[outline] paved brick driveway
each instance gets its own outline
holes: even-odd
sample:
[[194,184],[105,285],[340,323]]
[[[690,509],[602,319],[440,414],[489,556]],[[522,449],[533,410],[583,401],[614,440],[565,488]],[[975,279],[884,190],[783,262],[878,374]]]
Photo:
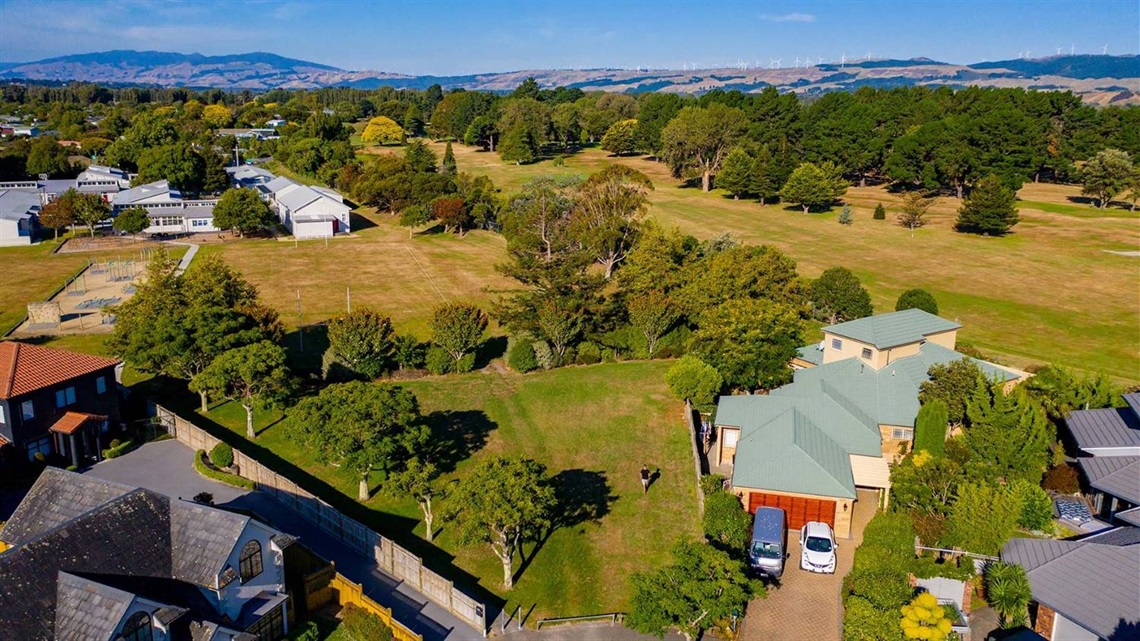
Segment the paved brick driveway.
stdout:
[[839,539],[837,571],[834,575],[812,574],[799,569],[800,548],[797,532],[789,533],[789,558],[779,586],[770,586],[767,598],[753,601],[750,605],[740,632],[741,641],[839,641],[841,612],[839,600],[843,577],[851,570],[854,550],[862,541],[863,530],[875,513],[877,505],[877,492],[859,490],[852,520],[852,539]]

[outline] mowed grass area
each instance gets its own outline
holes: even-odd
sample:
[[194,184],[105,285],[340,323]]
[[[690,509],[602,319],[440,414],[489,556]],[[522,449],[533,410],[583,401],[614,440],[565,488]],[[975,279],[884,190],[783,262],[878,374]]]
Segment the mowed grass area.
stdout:
[[27,303],[46,300],[50,294],[86,265],[92,254],[52,254],[60,244],[51,240],[36,245],[0,248],[0,332],[6,331],[25,316]]
[[[425,544],[421,511],[413,501],[377,493],[363,511],[352,507],[358,481],[339,469],[318,463],[306,449],[289,440],[279,412],[259,413],[256,418],[259,434],[253,446],[244,441],[244,410],[230,402],[213,407],[206,417],[232,431],[232,440],[238,448],[282,458],[326,485],[327,491],[340,493],[335,504],[428,560],[429,566],[451,577],[467,572],[483,587],[513,604],[537,605],[532,617],[577,615],[629,609],[629,575],[666,563],[669,548],[677,539],[700,536],[693,465],[680,403],[669,397],[662,376],[670,363],[649,361],[573,367],[524,375],[486,371],[402,383],[418,396],[425,416],[446,436],[437,441],[447,481],[462,477],[479,458],[494,454],[519,454],[542,462],[569,497],[559,515],[560,525],[536,551],[534,542],[524,545],[524,560],[516,558],[516,586],[509,594],[501,590],[502,567],[487,545],[458,546],[449,525],[437,517],[437,549]],[[638,471],[643,463],[661,472],[647,496],[642,493]],[[374,489],[382,482],[379,472],[373,478]],[[449,570],[450,563],[462,571]]]
[[[943,316],[962,322],[961,338],[1008,364],[1021,367],[1036,363],[1059,362],[1084,369],[1103,371],[1123,381],[1140,381],[1140,259],[1112,254],[1103,250],[1140,250],[1140,217],[1122,208],[1099,210],[1090,205],[1074,204],[1069,198],[1079,198],[1079,186],[1028,184],[1019,193],[1021,222],[1007,238],[991,238],[957,233],[952,229],[959,203],[955,198],[939,198],[929,215],[929,225],[913,234],[893,222],[901,206],[899,197],[880,187],[850,188],[844,200],[853,206],[854,225],[838,225],[836,212],[806,215],[778,204],[761,207],[755,202],[733,200],[718,190],[708,194],[680,185],[663,164],[643,158],[614,158],[595,148],[565,158],[563,167],[550,160],[523,166],[503,164],[496,155],[460,145],[452,145],[460,171],[489,175],[505,192],[513,192],[533,176],[552,174],[587,175],[617,161],[647,173],[655,184],[650,215],[666,226],[675,226],[701,239],[729,231],[749,243],[774,245],[797,260],[800,273],[811,278],[836,264],[854,270],[871,294],[876,312],[892,311],[898,295],[911,287],[923,287],[936,295]],[[888,211],[887,221],[872,220],[873,208],[882,202]]]

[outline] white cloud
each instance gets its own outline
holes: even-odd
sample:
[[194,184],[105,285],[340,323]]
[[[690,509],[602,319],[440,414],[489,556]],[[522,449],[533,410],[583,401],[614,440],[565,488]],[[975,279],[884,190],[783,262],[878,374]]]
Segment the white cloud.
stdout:
[[760,16],[761,20],[772,22],[788,22],[811,23],[815,22],[816,16],[812,14],[794,12],[786,14],[779,15],[763,14]]

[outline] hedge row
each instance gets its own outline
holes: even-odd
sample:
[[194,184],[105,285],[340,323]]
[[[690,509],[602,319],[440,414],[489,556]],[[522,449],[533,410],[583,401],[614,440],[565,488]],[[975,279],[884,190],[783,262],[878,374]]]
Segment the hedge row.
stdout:
[[117,441],[112,441],[111,447],[102,451],[103,459],[113,459],[124,454],[134,447],[133,441],[129,440],[119,443]]
[[256,488],[254,482],[239,476],[213,468],[207,462],[205,450],[200,449],[196,453],[194,459],[194,468],[203,477],[230,485],[236,487],[252,491]]

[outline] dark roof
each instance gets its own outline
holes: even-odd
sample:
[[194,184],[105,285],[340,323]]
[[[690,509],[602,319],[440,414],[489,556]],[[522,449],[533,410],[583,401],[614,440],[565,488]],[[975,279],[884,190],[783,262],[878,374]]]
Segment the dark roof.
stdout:
[[1080,449],[1099,448],[1140,448],[1140,417],[1132,406],[1127,408],[1109,408],[1073,411],[1066,417],[1065,422],[1077,445]]
[[1077,542],[1084,543],[1094,543],[1103,545],[1128,546],[1140,544],[1140,528],[1128,527],[1118,527],[1112,529],[1097,533],[1082,538]]
[[65,572],[59,572],[56,603],[55,638],[59,641],[85,641],[89,639],[110,639],[135,598],[134,594],[114,588]]
[[0,532],[0,540],[15,546],[21,545],[38,537],[55,528],[133,491],[131,487],[61,470],[47,466]]
[[36,390],[41,389],[120,364],[119,360],[55,349],[13,341],[0,342],[0,398],[12,398]]
[[1134,504],[1140,504],[1140,456],[1096,456],[1077,458],[1078,462],[1091,487]]
[[1002,561],[1020,564],[1026,571],[1034,598],[1072,621],[1103,638],[1111,638],[1120,625],[1140,625],[1140,580],[1140,538],[1135,531],[1110,532],[1076,541],[1037,540],[1017,538],[1011,539],[1001,550]]
[[250,521],[249,517],[182,501],[171,501],[170,508],[171,538],[174,576],[185,581],[212,588],[216,586],[218,575],[222,570],[239,537]]

